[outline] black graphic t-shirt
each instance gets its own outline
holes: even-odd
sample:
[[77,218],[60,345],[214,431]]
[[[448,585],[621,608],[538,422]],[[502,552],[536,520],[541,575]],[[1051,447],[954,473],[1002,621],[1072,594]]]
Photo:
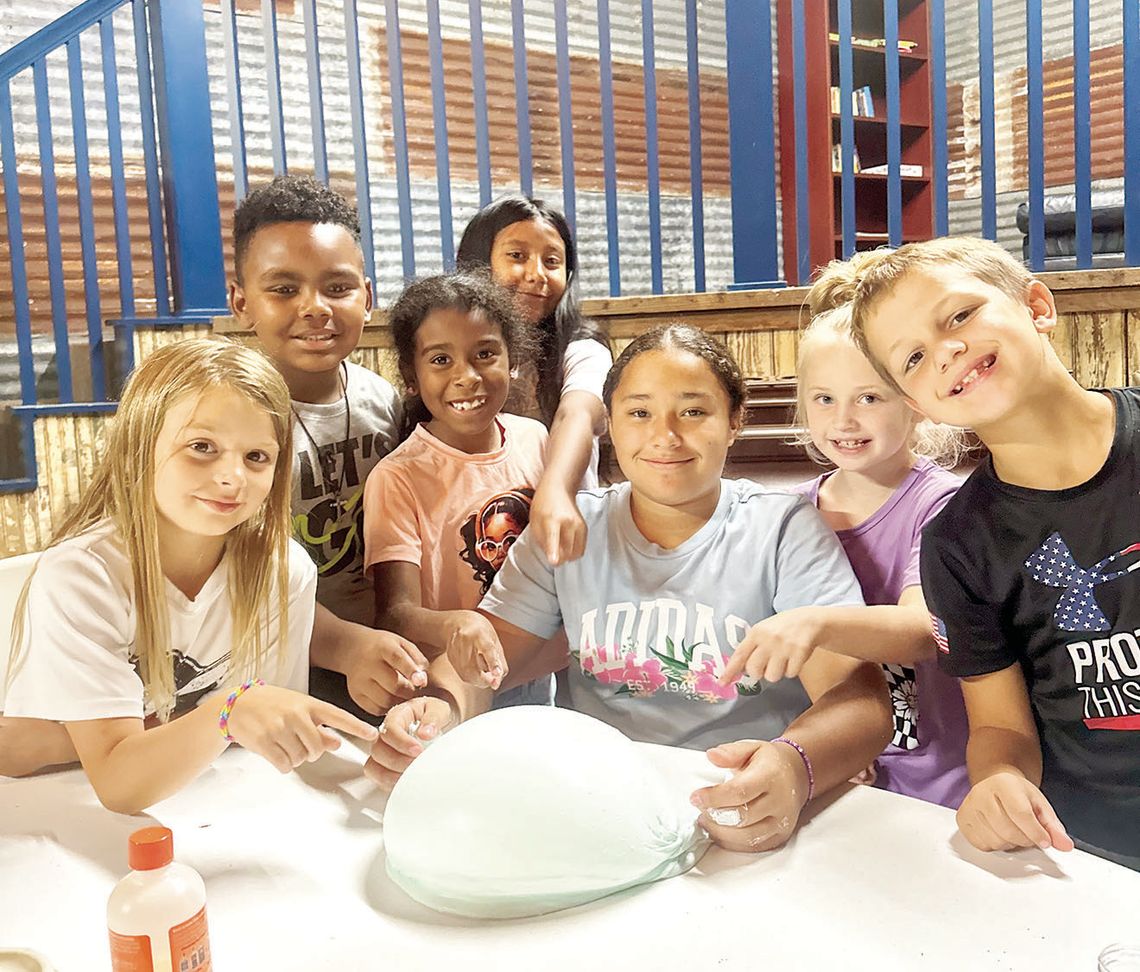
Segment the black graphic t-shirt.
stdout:
[[1093,478],[1080,486],[1054,491],[1028,489],[1001,482],[987,459],[924,532],[921,561],[922,588],[940,639],[939,666],[956,676],[983,675],[1021,663],[1043,749],[1043,791],[1072,835],[1094,845],[1129,856],[1140,855],[1140,389],[1111,389],[1116,411],[1116,434],[1107,462]]

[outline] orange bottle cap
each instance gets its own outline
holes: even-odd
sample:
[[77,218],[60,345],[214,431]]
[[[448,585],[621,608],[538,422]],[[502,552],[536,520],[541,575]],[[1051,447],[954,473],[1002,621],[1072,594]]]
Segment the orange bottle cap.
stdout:
[[173,861],[173,838],[172,831],[165,827],[154,826],[140,829],[131,834],[129,838],[128,860],[130,868],[134,870],[149,870],[165,866]]

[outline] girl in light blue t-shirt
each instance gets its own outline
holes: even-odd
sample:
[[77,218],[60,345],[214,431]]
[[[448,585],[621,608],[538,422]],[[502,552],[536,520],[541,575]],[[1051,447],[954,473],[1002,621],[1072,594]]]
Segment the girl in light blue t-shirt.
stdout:
[[[732,773],[725,783],[695,790],[691,800],[705,812],[702,823],[717,842],[732,849],[760,851],[788,840],[806,803],[864,768],[890,739],[891,721],[885,684],[878,666],[824,651],[815,652],[796,677],[769,684],[748,678],[726,684],[720,677],[733,650],[756,624],[781,610],[807,605],[862,604],[858,583],[834,534],[804,499],[747,482],[722,479],[727,450],[740,430],[745,390],[739,367],[720,343],[695,327],[672,323],[638,337],[620,356],[607,378],[604,395],[615,456],[629,482],[579,493],[577,502],[589,529],[584,557],[555,567],[524,532],[479,608],[489,636],[449,646],[445,664],[433,664],[432,675],[452,699],[418,698],[391,711],[368,766],[370,776],[389,787],[431,737],[449,724],[487,706],[475,686],[499,687],[524,668],[531,675],[541,646],[563,624],[570,644],[569,688],[572,705],[639,740],[706,749],[712,763]],[[565,665],[566,657],[549,660],[549,671]]]

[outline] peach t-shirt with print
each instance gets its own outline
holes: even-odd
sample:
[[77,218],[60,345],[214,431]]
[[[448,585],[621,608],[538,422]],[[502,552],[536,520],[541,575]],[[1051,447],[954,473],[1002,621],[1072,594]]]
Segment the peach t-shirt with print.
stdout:
[[494,452],[469,454],[445,444],[420,425],[369,473],[364,494],[365,571],[370,572],[373,564],[392,561],[413,563],[420,568],[422,606],[435,610],[475,609],[506,557],[507,552],[529,521],[531,500],[543,470],[547,429],[535,420],[504,413],[498,417],[503,443]]

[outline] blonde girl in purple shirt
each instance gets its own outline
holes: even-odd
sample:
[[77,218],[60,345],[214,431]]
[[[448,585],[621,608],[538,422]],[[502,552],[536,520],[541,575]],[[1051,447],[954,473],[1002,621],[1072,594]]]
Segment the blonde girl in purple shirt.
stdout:
[[866,782],[956,809],[970,788],[965,765],[967,725],[961,691],[955,679],[937,670],[937,641],[919,584],[919,551],[923,527],[938,514],[960,484],[959,478],[938,463],[952,464],[962,455],[961,431],[926,422],[881,378],[850,338],[848,308],[839,306],[816,317],[801,336],[798,359],[798,426],[806,427],[804,442],[813,460],[836,467],[794,489],[807,496],[838,535],[860,583],[867,607],[806,607],[780,613],[756,626],[736,650],[724,676],[728,680],[741,672],[771,680],[794,676],[815,650],[822,648],[882,664],[890,687],[894,724],[893,741],[864,775]]

